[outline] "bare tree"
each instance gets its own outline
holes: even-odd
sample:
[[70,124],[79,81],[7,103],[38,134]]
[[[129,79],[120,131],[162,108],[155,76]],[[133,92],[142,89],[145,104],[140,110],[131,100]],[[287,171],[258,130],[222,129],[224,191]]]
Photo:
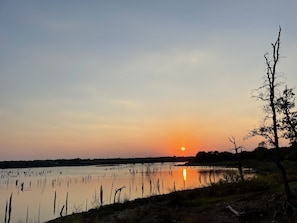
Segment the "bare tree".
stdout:
[[286,171],[281,162],[280,150],[279,139],[279,131],[281,131],[281,125],[278,119],[277,105],[277,101],[278,97],[276,95],[279,91],[280,84],[277,79],[278,79],[277,71],[276,69],[279,62],[280,56],[280,46],[281,26],[279,29],[277,40],[273,43],[271,43],[272,47],[272,59],[267,52],[264,56],[266,65],[266,74],[264,77],[264,81],[262,86],[258,90],[258,95],[255,97],[264,102],[263,110],[266,115],[263,121],[263,124],[258,128],[253,129],[250,133],[251,136],[261,136],[265,138],[274,148],[275,154],[275,162],[282,175],[285,191],[288,197],[292,196],[287,177]]
[[227,138],[229,139],[229,141],[233,144],[237,159],[238,163],[238,169],[240,176],[241,180],[244,181],[244,177],[242,167],[242,159],[241,155],[242,151],[242,147],[241,146],[237,146],[235,138],[232,136]]

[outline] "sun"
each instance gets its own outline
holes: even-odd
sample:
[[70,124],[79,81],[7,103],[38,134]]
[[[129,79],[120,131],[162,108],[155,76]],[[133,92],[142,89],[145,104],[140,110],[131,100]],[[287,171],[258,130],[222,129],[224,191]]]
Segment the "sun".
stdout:
[[181,151],[185,151],[187,149],[185,147],[181,147]]

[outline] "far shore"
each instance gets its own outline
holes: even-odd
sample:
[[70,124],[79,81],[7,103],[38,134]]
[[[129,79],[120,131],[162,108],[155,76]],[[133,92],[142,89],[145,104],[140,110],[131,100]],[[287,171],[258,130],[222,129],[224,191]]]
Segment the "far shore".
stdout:
[[172,156],[174,157],[157,157],[135,158],[108,158],[86,159],[82,159],[78,158],[74,159],[67,159],[45,160],[31,160],[25,161],[27,160],[13,161],[0,161],[0,169],[19,168],[29,168],[46,167],[69,166],[77,166],[100,165],[107,165],[128,164],[145,163],[168,162],[192,162],[196,158],[192,156],[186,157],[178,157]]

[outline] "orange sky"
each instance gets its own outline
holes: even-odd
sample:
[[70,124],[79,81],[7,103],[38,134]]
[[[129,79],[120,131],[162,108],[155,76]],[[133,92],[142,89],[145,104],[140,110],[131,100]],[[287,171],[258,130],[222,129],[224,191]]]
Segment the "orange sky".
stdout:
[[[261,86],[265,68],[264,54],[271,50],[271,42],[275,40],[280,25],[282,26],[281,47],[282,59],[277,71],[286,76],[285,81],[293,88],[297,82],[296,68],[297,48],[297,5],[294,1],[280,2],[275,0],[254,2],[229,1],[229,5],[222,1],[179,1],[171,0],[169,6],[167,1],[147,1],[141,4],[137,1],[92,1],[87,5],[81,2],[66,3],[53,1],[41,2],[20,2],[16,4],[10,1],[1,4],[0,21],[1,25],[0,34],[0,151],[2,160],[76,158],[178,156],[194,155],[201,150],[230,150],[232,146],[227,137],[234,136],[238,144],[249,150],[254,149],[262,139],[243,140],[250,130],[258,125],[263,116],[260,104],[251,97],[253,90]],[[183,146],[187,149],[183,152],[179,149]]]

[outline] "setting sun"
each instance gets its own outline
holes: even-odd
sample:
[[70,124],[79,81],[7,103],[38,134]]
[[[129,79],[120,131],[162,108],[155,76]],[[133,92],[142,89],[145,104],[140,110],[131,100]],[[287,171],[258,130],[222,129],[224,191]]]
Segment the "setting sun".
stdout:
[[181,147],[181,151],[185,151],[185,147]]

